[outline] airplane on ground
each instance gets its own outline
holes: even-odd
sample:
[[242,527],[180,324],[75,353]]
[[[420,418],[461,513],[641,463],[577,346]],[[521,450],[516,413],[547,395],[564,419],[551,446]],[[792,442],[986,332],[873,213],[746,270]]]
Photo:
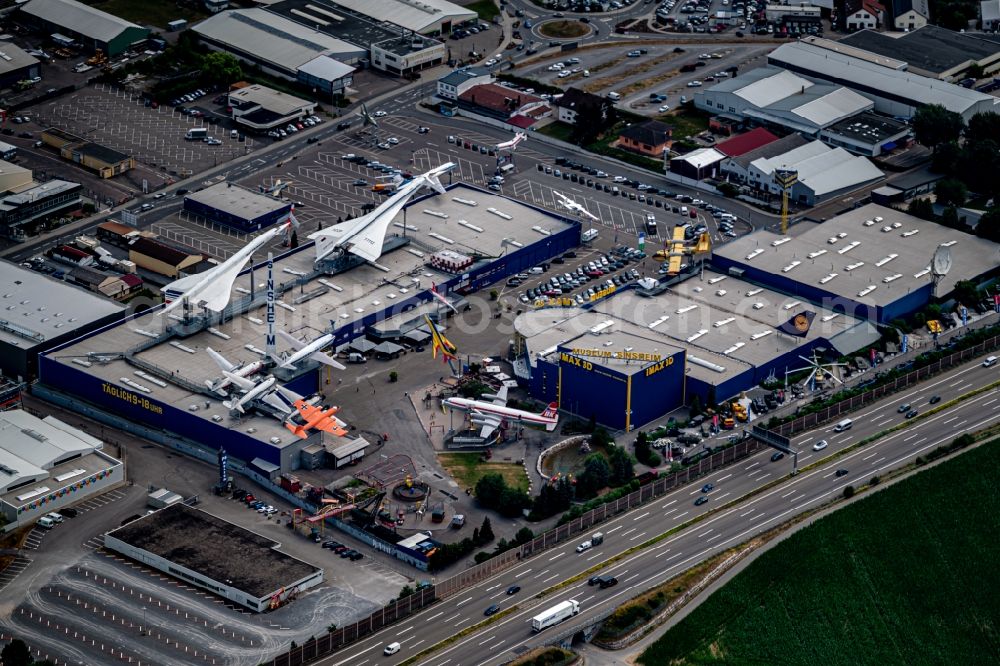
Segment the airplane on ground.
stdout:
[[366,104],[362,103],[361,107],[358,113],[363,120],[363,126],[371,126],[378,127],[378,123],[375,117],[372,113],[368,111]]
[[432,281],[432,285],[431,292],[432,296],[454,312],[458,313],[457,308],[443,295],[438,292],[435,284]]
[[226,407],[232,411],[238,411],[245,414],[244,406],[256,399],[263,399],[265,394],[269,392],[274,388],[276,381],[276,377],[270,376],[258,382],[253,381],[226,371],[222,373],[234,384],[246,392],[238,399],[232,399],[222,402]]
[[271,195],[275,197],[279,197],[282,191],[290,185],[292,181],[283,181],[278,179],[270,186],[259,185],[258,187],[260,192],[262,193]]
[[564,208],[573,212],[579,216],[587,217],[593,221],[599,221],[599,218],[592,214],[581,204],[557,191],[553,190],[553,193],[556,199],[556,203]]
[[499,151],[508,149],[513,150],[521,143],[527,140],[528,137],[526,133],[522,132],[517,132],[514,137],[514,138],[508,141],[496,144],[495,149]]
[[443,404],[450,409],[468,412],[473,425],[482,426],[480,433],[481,438],[487,438],[505,421],[513,421],[536,427],[541,427],[550,432],[554,430],[558,422],[558,405],[554,401],[540,414],[507,407],[507,387],[502,387],[496,395],[484,394],[480,400],[456,397],[444,399]]
[[294,369],[299,361],[308,359],[342,370],[346,367],[334,360],[328,355],[321,351],[331,344],[334,338],[334,334],[326,334],[308,343],[302,341],[282,330],[278,330],[276,334],[296,350],[290,357],[279,363],[279,368]]
[[[244,364],[235,364],[227,360],[218,352],[207,346],[206,350],[209,355],[222,371],[231,373],[237,376],[244,378],[261,371],[264,367],[264,363],[260,360]],[[206,380],[206,384],[212,391],[221,396],[227,396],[226,389],[232,385],[232,381],[225,377],[214,381],[210,380]]]
[[334,416],[339,410],[339,406],[334,406],[324,409],[313,405],[300,398],[292,403],[299,415],[305,422],[301,424],[291,419],[285,422],[286,428],[300,438],[305,439],[309,437],[311,431],[319,430],[342,437],[348,433],[345,423]]
[[399,186],[395,193],[370,213],[310,234],[308,238],[315,241],[316,249],[316,262],[321,261],[339,250],[349,252],[374,263],[380,256],[388,227],[410,199],[425,185],[440,193],[447,191],[440,182],[440,177],[454,168],[456,164],[449,162],[417,176]]
[[254,252],[287,231],[293,223],[291,216],[288,221],[259,235],[225,261],[210,270],[178,279],[165,286],[162,291],[168,305],[159,311],[161,315],[171,311],[180,305],[186,299],[193,305],[198,305],[217,313],[223,311],[229,303],[233,284],[246,263]]

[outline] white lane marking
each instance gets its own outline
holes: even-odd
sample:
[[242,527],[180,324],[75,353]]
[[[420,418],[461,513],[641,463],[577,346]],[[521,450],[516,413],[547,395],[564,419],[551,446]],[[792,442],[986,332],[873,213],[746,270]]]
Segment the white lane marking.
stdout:
[[632,519],[633,521],[637,521],[649,515],[649,512],[646,512]]
[[415,625],[412,625],[408,627],[399,631],[397,635],[401,635],[413,629]]
[[608,529],[608,534],[609,534],[617,530],[622,529],[623,525],[619,525],[615,527],[609,530]]
[[675,499],[661,506],[662,509],[664,509],[676,503],[678,501]]
[[673,517],[676,519],[678,519],[688,514],[690,512],[686,511],[678,515]]
[[[515,579],[520,577],[528,573],[533,570],[531,569],[526,569],[526,570],[515,575]],[[566,553],[560,553],[554,557],[549,559],[551,560],[554,559]]]
[[862,461],[866,461],[871,458],[879,454],[879,453],[880,452],[876,451],[867,456],[862,458]]
[[715,498],[717,501],[722,499],[730,495],[732,493],[728,492],[721,495],[716,496],[716,498]]
[[739,517],[744,517],[747,515],[748,515],[756,510],[756,508],[751,508],[751,509],[741,514],[739,514]]
[[457,604],[456,603],[456,607],[458,607],[472,600],[472,597],[470,597],[466,599],[461,601]]
[[719,533],[707,539],[706,542],[707,543],[712,541],[725,535],[721,534],[723,533]]
[[757,461],[748,466],[743,469],[748,470],[749,470],[759,465],[760,463],[761,462]]
[[645,532],[641,532],[643,533],[640,533],[631,538],[630,541],[634,541],[642,537],[647,533]]
[[789,492],[783,495],[781,495],[782,500],[783,499],[797,492],[797,489],[794,489]]
[[916,433],[902,440],[903,442],[907,442],[912,439],[913,439],[919,435],[919,433]]
[[637,528],[633,528],[631,529],[626,531],[621,534],[622,537],[626,536],[631,533],[635,531],[636,531]]
[[534,578],[538,578],[547,573],[551,570],[548,569],[545,569],[537,574]]
[[702,533],[697,535],[697,539],[705,536],[713,531],[713,528],[709,528],[709,529]]
[[997,399],[994,399],[987,402],[984,402],[982,406],[987,406],[996,402],[997,402]]
[[716,483],[719,483],[731,477],[732,477],[732,473],[730,473],[716,480]]
[[561,552],[550,558],[549,559],[550,562],[555,560],[556,559],[565,555],[565,552]]
[[540,582],[544,583],[559,577],[561,575],[559,574],[554,574],[554,575],[547,578]]
[[958,419],[960,417],[956,416],[955,416],[947,420],[942,421],[942,425],[945,425],[949,423]]

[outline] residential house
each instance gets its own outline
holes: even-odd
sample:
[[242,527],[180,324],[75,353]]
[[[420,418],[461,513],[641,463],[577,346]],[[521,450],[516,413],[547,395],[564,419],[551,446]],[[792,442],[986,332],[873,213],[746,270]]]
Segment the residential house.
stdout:
[[[604,97],[585,92],[576,88],[571,87],[560,97],[553,101],[558,113],[558,119],[562,122],[572,125],[576,124],[578,114],[585,109],[599,109],[600,117],[606,120],[608,111],[612,106],[610,100]],[[589,117],[596,117],[595,115]]]
[[930,19],[929,0],[891,0],[892,18],[892,27],[900,31],[910,31],[918,29],[927,25]]
[[457,107],[476,113],[506,121],[515,116],[523,116],[537,120],[551,114],[551,108],[546,100],[538,96],[514,90],[492,83],[488,83],[471,87],[458,96]]
[[631,125],[625,128],[620,134],[616,144],[620,148],[659,159],[663,157],[664,153],[669,151],[673,143],[672,136],[673,127],[657,120],[650,120],[645,122]]
[[492,82],[493,78],[491,72],[486,68],[467,67],[450,72],[437,81],[437,96],[443,99],[454,101],[462,94],[471,87]]
[[884,25],[885,7],[876,0],[845,0],[842,12],[845,28],[850,31],[863,30],[867,29],[876,30]]

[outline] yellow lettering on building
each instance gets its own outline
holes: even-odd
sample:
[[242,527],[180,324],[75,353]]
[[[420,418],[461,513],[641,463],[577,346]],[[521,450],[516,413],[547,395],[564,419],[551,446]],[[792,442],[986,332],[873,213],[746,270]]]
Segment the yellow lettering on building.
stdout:
[[645,371],[645,376],[650,376],[664,369],[673,365],[674,357],[669,357],[646,368]]
[[593,364],[590,362],[585,360],[568,354],[564,352],[560,352],[560,361],[569,365],[580,367],[585,370],[589,371],[593,370]]
[[576,356],[603,358],[613,360],[638,361],[649,362],[659,362],[662,358],[662,354],[640,352],[624,350],[618,351],[599,349],[590,349],[578,348],[576,349],[571,349],[570,353]]
[[609,286],[596,292],[590,297],[590,301],[595,301],[605,297],[612,294],[616,291],[616,286]]
[[162,407],[142,396],[112,384],[106,382],[102,384],[103,392],[125,402],[142,408],[159,415],[163,413]]

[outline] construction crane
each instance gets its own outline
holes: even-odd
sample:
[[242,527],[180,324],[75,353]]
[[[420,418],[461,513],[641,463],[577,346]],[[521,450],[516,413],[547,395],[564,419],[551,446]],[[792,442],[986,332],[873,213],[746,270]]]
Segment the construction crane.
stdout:
[[663,250],[659,250],[653,255],[653,259],[660,262],[667,261],[668,265],[667,274],[673,276],[678,275],[681,270],[682,260],[685,256],[692,255],[703,256],[711,253],[711,236],[705,231],[692,241],[686,241],[683,226],[674,226],[672,238],[667,241],[667,247]]
[[788,225],[788,201],[791,188],[798,180],[798,172],[791,169],[776,169],[774,176],[775,182],[781,187],[782,191],[781,224],[781,232],[783,235],[787,233]]

